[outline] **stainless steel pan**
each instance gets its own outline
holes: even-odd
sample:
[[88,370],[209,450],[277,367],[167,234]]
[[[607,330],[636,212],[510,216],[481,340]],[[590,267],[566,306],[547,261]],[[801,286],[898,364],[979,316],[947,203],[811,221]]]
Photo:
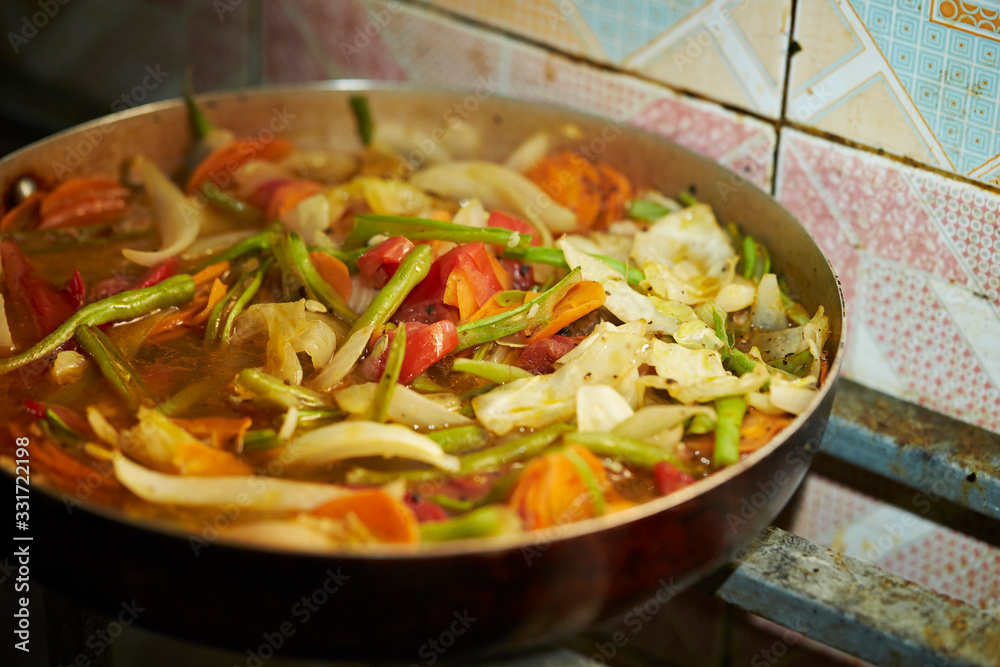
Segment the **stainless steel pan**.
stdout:
[[[32,573],[40,581],[92,607],[112,613],[133,598],[144,610],[138,623],[191,640],[252,651],[280,642],[283,650],[299,655],[370,658],[390,657],[429,663],[445,649],[449,658],[468,652],[516,648],[572,633],[648,599],[661,601],[719,566],[778,514],[802,479],[824,431],[841,362],[842,296],[831,266],[802,227],[767,195],[717,164],[661,138],[594,116],[492,96],[400,88],[361,82],[277,88],[203,96],[200,101],[213,121],[243,136],[274,132],[302,144],[358,148],[347,98],[352,91],[365,90],[376,122],[403,122],[432,132],[457,117],[479,129],[485,158],[502,159],[530,133],[576,123],[585,139],[567,145],[582,147],[622,170],[637,183],[669,192],[688,189],[713,206],[721,220],[736,221],[770,248],[773,258],[809,312],[824,304],[831,324],[829,377],[816,404],[775,440],[739,464],[672,495],[630,510],[507,543],[463,543],[416,555],[328,556],[230,545],[220,541],[205,547],[186,534],[136,521],[99,506],[67,504],[56,491],[32,488]],[[178,169],[191,142],[184,105],[175,101],[139,108],[102,119],[35,144],[0,161],[0,184],[5,193],[20,176],[30,173],[48,182],[86,173],[118,174],[125,160],[140,151],[168,170]]]

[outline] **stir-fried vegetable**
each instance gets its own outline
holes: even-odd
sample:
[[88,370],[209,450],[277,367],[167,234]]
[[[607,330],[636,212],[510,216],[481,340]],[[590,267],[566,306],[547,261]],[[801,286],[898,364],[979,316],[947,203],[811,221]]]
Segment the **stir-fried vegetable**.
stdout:
[[[349,100],[364,150],[357,155],[297,151],[287,139],[234,138],[188,100],[194,136],[183,188],[140,155],[133,171],[142,188],[96,174],[45,187],[0,216],[0,385],[10,398],[0,409],[10,433],[31,433],[41,444],[41,477],[69,490],[88,474],[91,461],[111,462],[108,485],[93,497],[123,509],[196,529],[205,514],[232,503],[246,511],[225,532],[232,540],[327,550],[511,535],[610,514],[688,486],[760,448],[815,401],[825,374],[829,323],[820,305],[811,316],[778,274],[763,242],[717,222],[711,208],[682,192],[676,201],[638,185],[610,165],[590,160],[541,131],[501,165],[474,159],[477,143],[464,134],[420,159],[396,152],[424,135],[377,126],[363,96]],[[77,241],[86,246],[68,265],[60,253]],[[132,233],[146,219],[154,220],[159,235]]]

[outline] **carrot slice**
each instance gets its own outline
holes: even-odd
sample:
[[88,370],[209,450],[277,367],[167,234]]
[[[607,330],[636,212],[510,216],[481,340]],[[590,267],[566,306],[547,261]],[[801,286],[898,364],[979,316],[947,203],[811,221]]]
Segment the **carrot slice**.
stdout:
[[253,470],[249,465],[241,461],[232,453],[194,441],[179,443],[172,462],[181,474],[195,476],[240,476],[253,474]]
[[8,211],[0,220],[0,232],[4,232],[28,228],[31,226],[32,219],[40,207],[41,202],[45,199],[46,193],[40,191],[36,191],[28,196],[20,203]]
[[593,281],[582,281],[570,287],[566,294],[553,309],[553,315],[547,324],[536,332],[525,332],[526,339],[533,341],[544,339],[557,333],[565,327],[604,304],[606,294],[601,284]]
[[[592,492],[575,463],[561,450],[531,460],[518,480],[508,504],[522,515],[527,529],[539,529],[563,524],[596,516],[598,511]],[[610,492],[610,484],[602,463],[587,449],[578,445],[573,445],[568,448],[581,458],[592,473],[598,487],[602,493]]]
[[345,263],[329,254],[321,252],[312,252],[309,256],[318,273],[338,294],[345,302],[349,301],[353,292],[353,285],[348,268]]
[[230,268],[230,264],[228,261],[222,261],[208,266],[192,276],[196,286],[208,283],[221,275]]
[[751,408],[746,413],[740,428],[740,437],[738,449],[741,453],[755,451],[769,442],[794,419],[791,415],[773,415]]
[[385,543],[413,543],[419,540],[418,522],[413,511],[397,499],[378,489],[361,490],[351,495],[335,499],[309,512],[314,515],[339,520],[345,519],[350,514],[354,514],[365,526],[376,540]]
[[186,189],[187,195],[192,195],[207,181],[212,180],[220,189],[224,189],[231,183],[233,175],[241,166],[255,159],[272,161],[280,159],[292,152],[294,146],[287,140],[276,138],[270,141],[250,139],[238,139],[215,150],[199,164],[190,177]]
[[610,223],[624,218],[628,203],[633,195],[633,188],[628,179],[620,172],[605,163],[598,163],[596,167],[601,179],[602,191],[602,211],[594,227],[605,228]]
[[526,172],[526,176],[537,184],[557,202],[573,211],[576,215],[579,230],[588,230],[593,226],[601,211],[602,205],[602,183],[600,174],[588,160],[572,152],[566,151],[557,154],[544,157]]
[[304,180],[296,180],[280,186],[275,190],[269,200],[266,212],[267,218],[271,220],[280,218],[286,213],[292,210],[304,200],[322,191],[322,186],[314,181]]

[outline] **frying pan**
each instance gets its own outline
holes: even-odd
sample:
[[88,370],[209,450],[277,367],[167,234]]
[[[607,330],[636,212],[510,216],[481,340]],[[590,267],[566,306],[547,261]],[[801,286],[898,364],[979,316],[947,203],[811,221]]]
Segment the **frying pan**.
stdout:
[[[685,189],[712,205],[720,220],[737,222],[769,247],[774,262],[809,313],[823,304],[831,324],[829,375],[814,404],[773,441],[738,464],[671,495],[619,513],[503,541],[475,541],[444,545],[428,552],[330,555],[251,547],[192,538],[190,534],[126,517],[109,508],[67,501],[58,491],[32,487],[32,575],[47,586],[111,616],[135,600],[140,625],[194,641],[246,651],[248,665],[279,648],[285,654],[333,658],[396,659],[430,665],[440,658],[512,649],[556,639],[641,605],[649,612],[726,561],[779,513],[801,481],[825,430],[842,357],[843,300],[832,267],[803,228],[766,194],[723,167],[659,137],[602,118],[481,93],[418,90],[359,81],[214,94],[199,98],[210,119],[244,137],[276,133],[303,145],[356,151],[358,143],[347,97],[357,91],[366,93],[376,122],[396,122],[431,133],[460,118],[480,132],[483,157],[502,161],[522,140],[541,129],[553,131],[563,141],[621,169],[633,182],[670,193]],[[5,193],[21,175],[32,174],[49,183],[83,173],[117,175],[126,160],[141,151],[169,172],[179,170],[191,139],[183,103],[173,100],[122,112],[49,138],[0,160],[0,183]],[[574,141],[563,130],[570,121],[581,131]],[[232,519],[220,512],[218,528]]]

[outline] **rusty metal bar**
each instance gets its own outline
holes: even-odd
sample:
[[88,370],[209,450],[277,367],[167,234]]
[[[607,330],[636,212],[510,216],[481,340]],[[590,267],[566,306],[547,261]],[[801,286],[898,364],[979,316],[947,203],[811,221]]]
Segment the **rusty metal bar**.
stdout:
[[994,616],[890,574],[858,560],[843,555],[776,528],[768,528],[721,572],[698,585],[721,599],[833,647],[879,665],[996,665],[1000,650],[1000,623]]
[[993,433],[845,380],[841,380],[827,431],[821,450],[832,456],[922,491],[935,494],[974,511],[995,518],[1000,518],[1000,434]]

